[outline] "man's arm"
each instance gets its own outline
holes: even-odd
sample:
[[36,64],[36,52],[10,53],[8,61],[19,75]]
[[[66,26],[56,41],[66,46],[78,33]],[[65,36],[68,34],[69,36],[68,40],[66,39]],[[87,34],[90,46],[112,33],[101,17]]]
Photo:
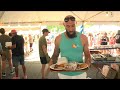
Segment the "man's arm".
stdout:
[[58,59],[59,53],[60,53],[59,44],[61,36],[59,36],[61,35],[57,36],[54,43],[55,43],[55,45],[54,52],[50,61],[52,61],[52,63],[56,63]]
[[91,62],[91,58],[90,53],[88,46],[88,40],[86,36],[84,34],[83,37],[83,41],[84,39],[83,47],[85,58],[85,63],[87,63],[90,67]]
[[44,45],[42,45],[42,48],[45,55],[49,54],[47,52],[47,47]]

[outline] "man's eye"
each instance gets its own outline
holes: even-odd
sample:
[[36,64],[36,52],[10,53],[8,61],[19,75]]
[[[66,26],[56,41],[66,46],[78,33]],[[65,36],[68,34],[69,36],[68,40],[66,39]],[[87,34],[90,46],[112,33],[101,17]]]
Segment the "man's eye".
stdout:
[[71,26],[66,26],[69,28]]

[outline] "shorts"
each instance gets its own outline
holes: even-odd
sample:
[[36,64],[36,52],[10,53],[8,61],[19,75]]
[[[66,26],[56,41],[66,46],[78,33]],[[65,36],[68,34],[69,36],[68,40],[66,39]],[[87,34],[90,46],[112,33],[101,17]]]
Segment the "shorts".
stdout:
[[1,57],[2,57],[2,61],[9,60],[13,59],[12,58],[12,51],[10,50],[6,50],[8,51],[3,51]]
[[30,47],[34,46],[33,45],[33,43],[30,43]]
[[59,79],[87,79],[87,75],[85,71],[84,73],[80,74],[81,75],[70,76],[59,73],[58,74]]
[[13,65],[14,67],[18,67],[19,63],[20,65],[24,65],[24,55],[20,55],[22,56],[12,56]]
[[42,64],[47,64],[47,60],[46,57],[40,57],[41,63]]

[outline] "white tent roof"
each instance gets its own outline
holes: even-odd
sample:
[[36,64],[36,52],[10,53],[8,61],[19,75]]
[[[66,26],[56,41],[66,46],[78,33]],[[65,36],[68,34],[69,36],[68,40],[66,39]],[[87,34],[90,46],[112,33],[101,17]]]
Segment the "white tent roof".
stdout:
[[[107,11],[0,11],[0,21],[3,22],[7,23],[18,22],[59,22],[63,21],[64,17],[67,15],[73,15],[75,16],[77,21],[85,21],[83,20],[94,22],[115,22],[120,21],[120,12],[118,11],[110,11],[108,12],[109,16],[106,16]],[[113,15],[110,15],[111,14]]]
[[[64,17],[68,15],[72,15],[75,16],[75,17],[78,22],[78,24],[80,24],[84,21],[88,23],[89,24],[115,24],[119,25],[120,19],[120,11],[0,11],[0,22],[5,25],[14,25],[12,24],[19,25],[17,24],[22,25],[40,25],[38,24],[47,25],[54,25],[58,24],[58,25],[62,24]],[[109,14],[108,15],[108,16],[105,15]]]

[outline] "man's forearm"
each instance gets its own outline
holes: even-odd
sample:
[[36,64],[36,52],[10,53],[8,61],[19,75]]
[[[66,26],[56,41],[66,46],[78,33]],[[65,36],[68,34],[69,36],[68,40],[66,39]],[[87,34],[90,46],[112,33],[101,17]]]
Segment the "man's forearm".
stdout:
[[54,64],[57,63],[58,57],[59,56],[53,55],[51,58]]
[[91,57],[87,58],[85,58],[85,63],[89,64],[90,66],[91,62]]

